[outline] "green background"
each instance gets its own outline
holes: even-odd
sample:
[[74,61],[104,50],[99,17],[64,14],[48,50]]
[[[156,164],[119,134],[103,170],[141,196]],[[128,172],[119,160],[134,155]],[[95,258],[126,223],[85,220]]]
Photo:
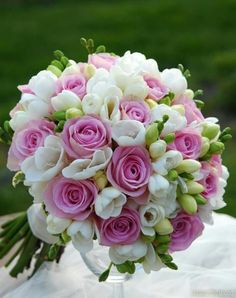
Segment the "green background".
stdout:
[[[236,131],[235,117],[236,101],[236,26],[235,18],[236,0],[208,0],[200,1],[179,0],[113,1],[21,1],[4,1],[0,6],[0,123],[7,119],[9,110],[14,106],[19,99],[20,93],[16,90],[16,85],[26,83],[31,76],[47,66],[52,59],[52,51],[59,48],[68,56],[78,61],[86,59],[86,53],[80,45],[80,37],[93,38],[97,43],[106,45],[108,50],[121,55],[128,49],[145,53],[147,57],[152,57],[157,59],[160,69],[168,67],[174,67],[181,63],[191,70],[192,77],[188,80],[190,87],[194,89],[204,89],[204,95],[202,99],[206,102],[205,115],[215,115],[220,119],[222,126],[230,126]],[[12,174],[5,168],[7,148],[1,145],[0,150],[0,215],[18,211],[25,208],[32,201],[24,188],[18,187],[14,190],[11,185]],[[236,216],[236,161],[235,157],[236,145],[232,140],[224,154],[225,163],[229,168],[231,175],[226,193],[226,200],[229,205],[220,211]]]

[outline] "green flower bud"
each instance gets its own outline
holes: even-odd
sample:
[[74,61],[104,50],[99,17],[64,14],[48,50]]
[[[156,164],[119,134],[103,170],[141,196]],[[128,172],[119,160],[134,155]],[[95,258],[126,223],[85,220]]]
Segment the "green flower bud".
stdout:
[[171,108],[178,112],[183,116],[185,115],[185,110],[184,105],[180,104],[176,105],[178,104],[174,105],[173,104]]
[[65,230],[62,234],[61,232],[61,237],[64,243],[66,243],[70,241],[71,239],[71,238],[67,233]]
[[54,53],[55,58],[58,60],[60,60],[64,55],[64,53],[63,52],[59,50],[55,50]]
[[201,184],[194,181],[187,181],[186,183],[187,185],[189,195],[190,194],[198,194],[204,191],[204,188],[202,184],[201,186]]
[[159,222],[156,224],[154,228],[159,235],[167,235],[172,233],[173,231],[173,227],[169,219],[165,218],[163,219]]
[[212,123],[208,123],[204,125],[202,133],[202,136],[206,137],[210,140],[214,139],[218,134],[220,130],[220,126],[218,124]]
[[156,141],[159,135],[157,125],[158,124],[154,123],[150,125],[147,129],[145,137],[146,145],[149,146]]
[[171,104],[171,100],[169,96],[167,96],[163,98],[159,101],[160,104],[164,104],[170,106]]
[[67,57],[63,56],[64,57],[61,57],[60,61],[63,65],[64,68],[67,67],[68,63],[69,65],[69,61]]
[[108,184],[108,180],[106,176],[103,171],[98,171],[93,178],[96,184],[99,189],[100,190],[104,189],[107,185]]
[[200,110],[204,108],[205,104],[203,101],[199,100],[195,99],[197,100],[194,100],[196,104],[196,105]]
[[227,134],[223,135],[220,139],[223,143],[227,141],[232,139],[232,135],[230,134]]
[[86,64],[84,68],[84,74],[88,80],[89,79],[95,74],[96,69],[94,65],[90,64]]
[[61,71],[60,69],[53,65],[49,65],[47,68],[48,71],[50,71],[58,77],[60,77],[62,72]]
[[168,144],[172,143],[175,139],[175,133],[171,133],[167,134],[164,138],[164,141]]
[[180,173],[187,172],[185,173],[190,173],[190,174],[195,172],[199,170],[201,167],[201,163],[195,160],[190,159],[186,159],[185,161],[184,159],[176,169],[177,172]]
[[150,109],[152,109],[158,106],[157,102],[152,99],[145,99],[145,101],[148,105]]
[[193,99],[194,98],[194,94],[193,90],[189,89],[187,89],[184,93],[185,96],[189,99]]
[[171,239],[169,235],[157,235],[156,238],[157,242],[163,244],[167,244],[171,242]]
[[65,120],[66,118],[66,113],[63,111],[57,111],[52,114],[53,119],[57,120],[58,121]]
[[210,146],[210,150],[209,148],[210,153],[215,154],[222,154],[222,153],[225,148],[224,143],[220,142],[216,141],[218,142],[211,143]]
[[142,234],[141,237],[142,238],[144,242],[148,243],[152,243],[155,239],[155,234],[152,236],[150,236]]
[[210,147],[210,143],[208,138],[204,137],[202,137],[202,146],[201,148],[200,157],[204,156],[208,151]]
[[171,181],[175,181],[178,177],[178,172],[175,170],[173,169],[169,171],[167,175],[168,179]]
[[71,108],[67,110],[66,109],[66,113],[65,116],[67,120],[73,118],[78,118],[83,116],[83,112],[79,109],[75,108]]
[[195,199],[198,205],[205,205],[207,203],[207,199],[205,199],[202,195],[198,194],[194,196]]
[[179,198],[178,196],[178,201],[181,206],[185,211],[187,213],[191,215],[191,214],[195,214],[197,211],[197,204],[193,196],[186,194],[182,194]]
[[166,152],[166,144],[163,140],[159,140],[155,142],[150,145],[149,150],[150,156],[154,159],[156,159],[161,156]]
[[52,60],[54,61],[51,61],[51,65],[52,65],[56,67],[60,70],[63,71],[64,70],[64,66],[63,65],[60,61],[56,60]]
[[167,252],[169,247],[168,244],[160,244],[162,245],[158,245],[156,248],[156,253],[159,254],[163,254]]

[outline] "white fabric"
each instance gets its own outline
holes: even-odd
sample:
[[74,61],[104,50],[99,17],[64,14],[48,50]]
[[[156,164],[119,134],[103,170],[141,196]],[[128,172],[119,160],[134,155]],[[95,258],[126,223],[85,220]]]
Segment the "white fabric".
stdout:
[[[211,226],[206,226],[203,236],[198,239],[187,251],[175,253],[174,258],[179,267],[179,271],[173,271],[165,268],[158,272],[154,272],[149,275],[144,274],[143,270],[138,271],[135,277],[125,283],[125,297],[144,298],[162,298],[215,297],[236,297],[236,219],[226,215],[218,214],[214,214],[215,225]],[[16,280],[9,277],[6,269],[0,269],[0,297],[5,298],[55,298],[63,298],[70,297],[74,298],[107,297],[111,297],[111,284],[103,283],[98,283],[97,279],[86,267],[82,261],[78,252],[69,246],[66,250],[59,265],[46,264],[42,266],[39,272],[31,279],[26,282],[26,275],[22,275]]]

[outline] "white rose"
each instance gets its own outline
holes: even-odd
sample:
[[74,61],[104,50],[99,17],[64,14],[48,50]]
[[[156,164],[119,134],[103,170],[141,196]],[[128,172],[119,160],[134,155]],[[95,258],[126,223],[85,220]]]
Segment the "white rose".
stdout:
[[173,150],[169,150],[171,151],[167,151],[163,156],[162,155],[159,159],[152,163],[153,170],[157,173],[163,176],[167,175],[170,170],[175,168],[181,163],[183,159],[182,155],[179,151]]
[[141,222],[141,229],[144,235],[152,236],[155,235],[155,231],[153,227],[161,220],[164,219],[165,215],[164,209],[162,207],[155,204],[151,202],[147,203],[149,204],[140,207],[139,210]]
[[21,169],[24,174],[27,181],[32,182],[37,182],[48,181],[58,174],[62,169],[64,165],[65,154],[59,137],[50,135],[45,138],[44,147],[39,147],[36,151],[34,155],[29,157],[25,159],[21,165]]
[[175,95],[179,95],[183,93],[184,93],[187,88],[187,81],[186,79],[180,70],[176,68],[172,68],[170,69],[166,69],[161,72],[161,79],[164,85],[168,87],[170,91],[174,93]]
[[168,115],[169,117],[168,121],[164,124],[163,135],[177,131],[181,130],[182,129],[187,126],[187,121],[185,117],[181,115],[181,114],[170,107],[164,104],[161,104],[151,110],[151,118],[152,122],[156,121],[157,120],[162,120],[162,119],[164,115]]
[[100,114],[100,111],[103,104],[103,101],[101,97],[96,94],[92,93],[85,95],[82,102],[82,109],[85,114]]
[[150,193],[157,197],[162,196],[166,191],[169,187],[169,183],[167,179],[166,179],[160,175],[155,173],[155,174],[152,175],[149,180],[148,186]]
[[112,149],[108,147],[109,148],[107,148],[103,150],[96,150],[93,155],[92,159],[78,159],[73,161],[69,166],[64,168],[62,171],[63,176],[67,178],[71,178],[77,180],[82,180],[87,179],[92,177],[100,170],[106,169],[105,168],[109,162],[112,156]]
[[132,76],[127,79],[126,84],[124,87],[124,96],[140,100],[144,100],[147,96],[149,91],[149,89],[146,82],[144,80],[142,76]]
[[156,205],[161,206],[164,210],[165,217],[172,217],[172,216],[174,213],[179,207],[179,205],[176,200],[177,187],[177,183],[173,182],[169,182],[169,187],[162,192],[160,192],[159,191],[158,196],[151,196],[151,202],[152,202]]
[[118,96],[113,96],[115,97],[110,96],[106,96],[103,104],[100,111],[100,116],[103,120],[107,120],[112,122],[114,123],[120,120],[121,113],[120,112],[119,105],[120,101]]
[[112,128],[112,138],[116,141],[119,146],[126,146],[141,145],[145,144],[145,129],[144,125],[140,122],[135,120],[122,120],[115,123]]
[[109,248],[109,254],[111,261],[115,264],[121,264],[128,260],[130,261],[134,261],[146,255],[147,251],[147,245],[143,240],[139,239],[136,242],[130,245],[115,245]]
[[58,237],[52,235],[47,231],[46,216],[41,204],[34,204],[27,210],[27,214],[29,225],[34,236],[43,241],[47,243],[52,244],[58,241]]
[[121,192],[113,187],[107,187],[102,190],[97,197],[95,201],[95,213],[100,217],[104,219],[108,219],[110,217],[117,217],[121,212],[123,206],[126,202],[127,200],[125,195]]
[[55,92],[56,88],[57,76],[52,73],[51,71],[44,70],[42,71],[41,71],[36,75],[31,78],[28,84],[29,88],[34,92],[34,94],[40,98],[45,101],[48,101],[52,96]]
[[87,219],[86,220],[79,222],[81,221],[76,221],[74,222],[68,227],[67,232],[70,237],[71,237],[73,246],[81,253],[85,253],[89,251],[93,248],[93,244],[94,228],[93,223]]
[[75,93],[68,90],[64,90],[56,96],[51,98],[51,103],[55,111],[64,111],[70,108],[80,108],[81,106],[81,101],[80,99]]
[[59,234],[65,231],[71,223],[72,221],[70,219],[62,218],[57,217],[50,214],[47,217],[47,231],[51,234]]
[[164,267],[164,265],[158,255],[156,254],[152,244],[148,244],[147,253],[142,264],[143,266],[144,271],[148,274],[152,271],[157,271]]

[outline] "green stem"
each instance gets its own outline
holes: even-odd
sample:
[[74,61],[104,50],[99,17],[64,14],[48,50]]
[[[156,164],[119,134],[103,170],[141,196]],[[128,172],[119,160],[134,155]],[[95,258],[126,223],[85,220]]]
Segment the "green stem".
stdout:
[[27,221],[27,215],[25,214],[23,215],[22,215],[18,217],[16,222],[13,226],[11,230],[5,235],[4,242],[6,242],[6,243],[14,237],[14,236],[22,227]]
[[17,218],[13,218],[15,219],[12,219],[6,222],[1,225],[1,228],[4,229],[6,228],[17,220]]
[[34,266],[34,269],[31,275],[29,276],[31,277],[35,274],[40,267],[45,261],[50,247],[50,244],[44,243],[42,248],[38,256],[37,255],[37,260]]

